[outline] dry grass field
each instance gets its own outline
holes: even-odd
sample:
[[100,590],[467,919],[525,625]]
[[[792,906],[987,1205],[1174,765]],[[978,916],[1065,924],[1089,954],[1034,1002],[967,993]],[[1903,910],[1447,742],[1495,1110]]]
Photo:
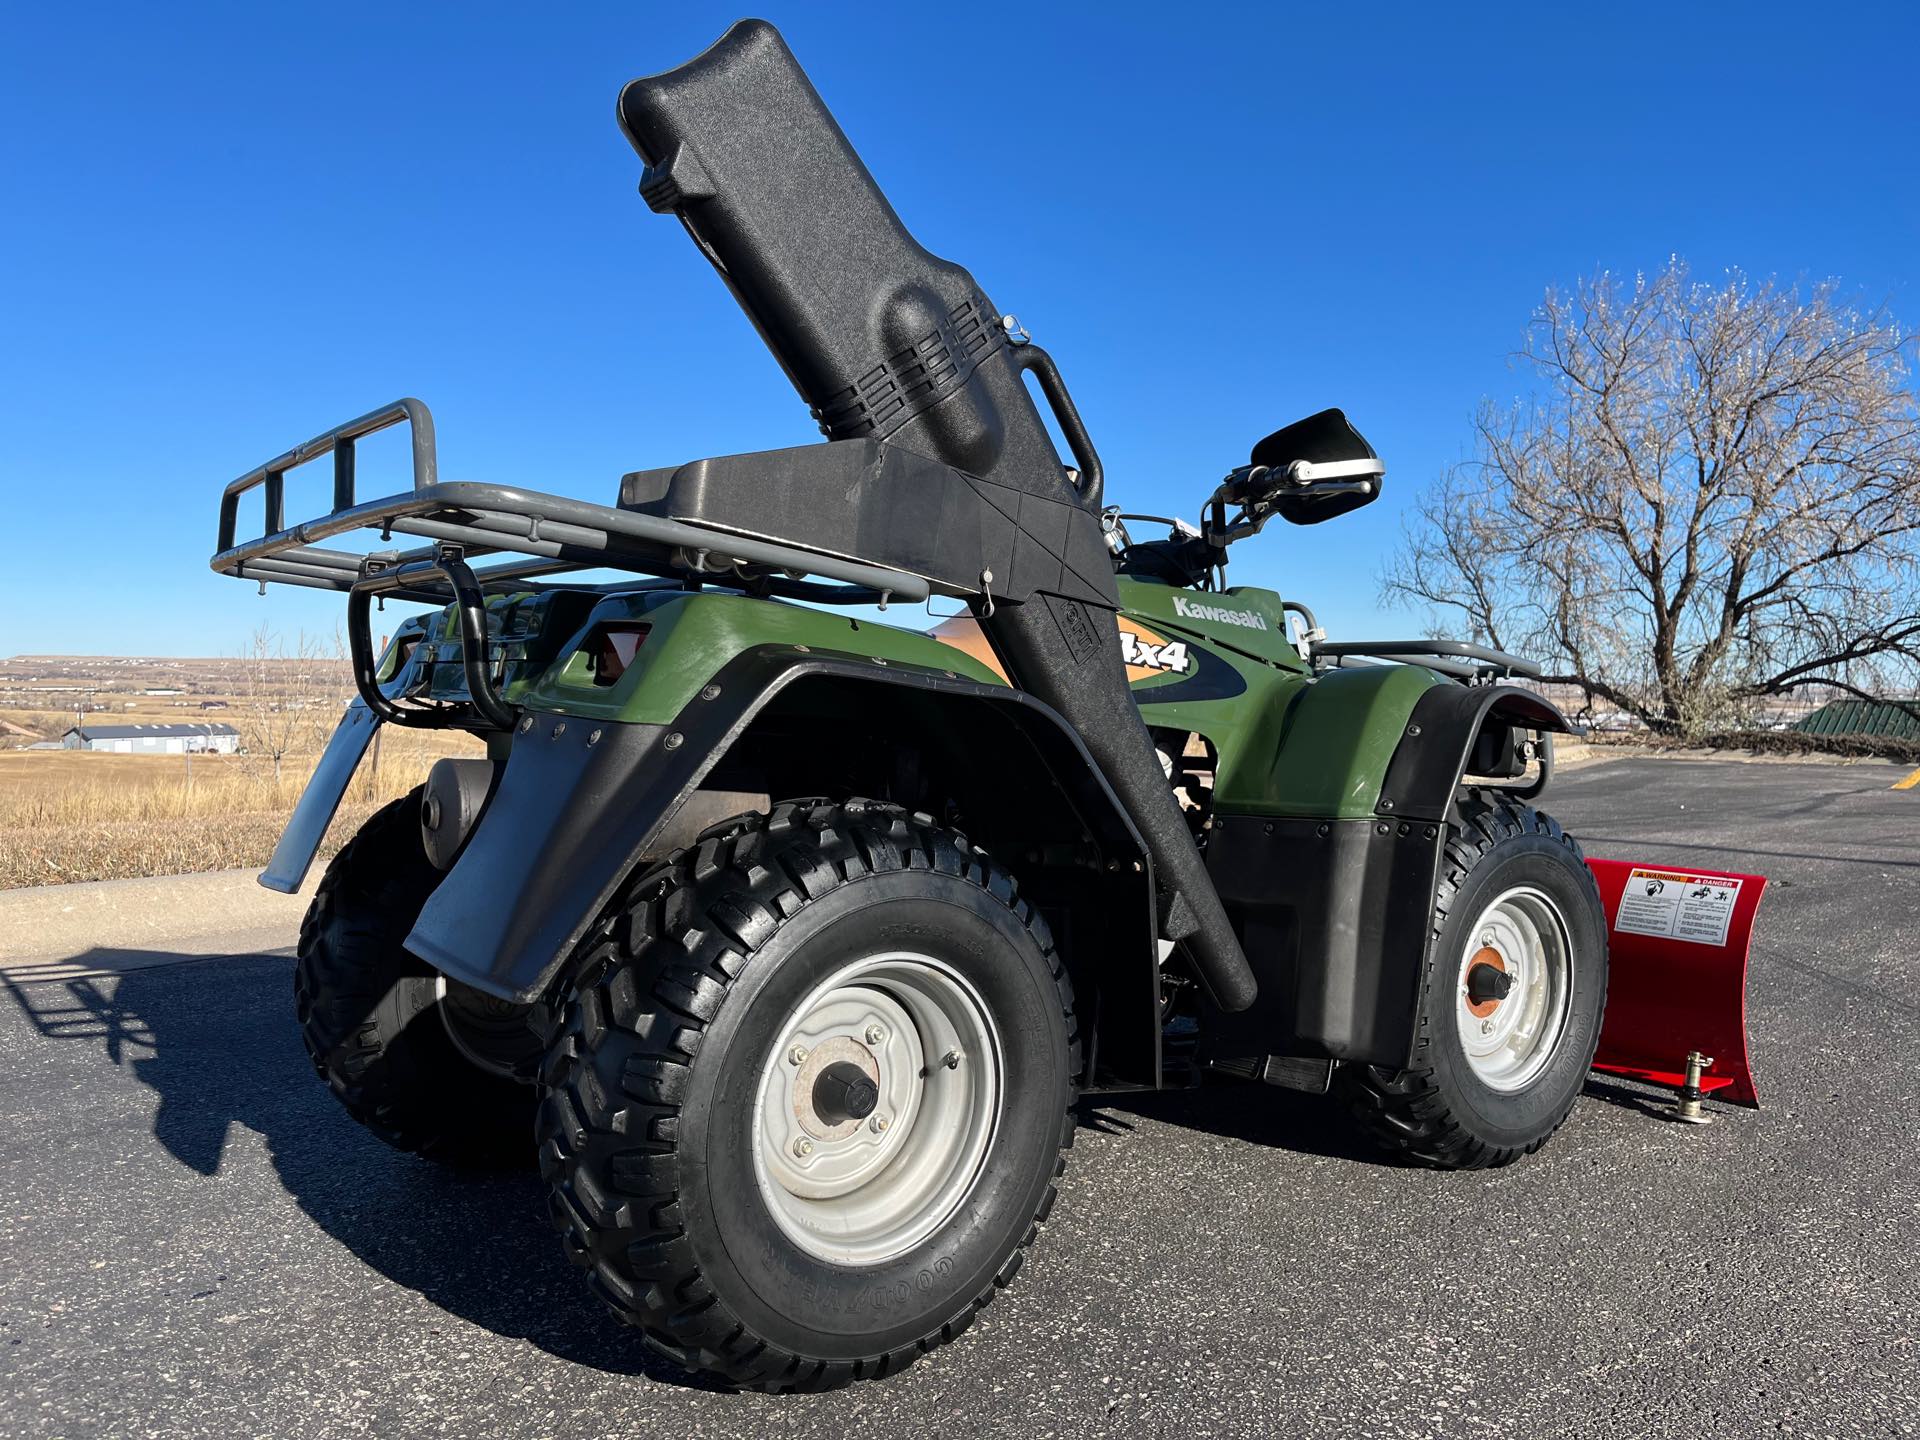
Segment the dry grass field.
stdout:
[[[247,757],[193,756],[190,774],[182,756],[134,756],[62,751],[0,752],[0,889],[265,865],[318,755],[289,756],[278,781]],[[337,814],[324,853],[331,854],[374,809],[418,785],[441,754],[479,754],[479,743],[460,733],[385,733],[377,775],[365,764]]]
[[[343,670],[328,661],[131,661],[98,657],[30,657],[1,662],[0,718],[0,746],[55,740],[78,720],[100,724],[223,722],[238,728],[249,753],[235,756],[127,755],[83,751],[0,748],[0,889],[265,865],[349,693]],[[385,730],[341,807],[322,853],[332,853],[376,807],[411,790],[441,755],[482,753],[478,742],[460,732]],[[180,695],[149,696],[146,688],[179,688]]]

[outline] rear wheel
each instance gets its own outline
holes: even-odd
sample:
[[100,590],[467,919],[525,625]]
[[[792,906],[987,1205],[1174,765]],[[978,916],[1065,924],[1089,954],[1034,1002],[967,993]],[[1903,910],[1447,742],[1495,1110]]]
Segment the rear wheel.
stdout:
[[508,1004],[447,979],[405,950],[404,941],[442,874],[427,859],[419,831],[420,791],[416,791],[374,814],[329,866],[302,925],[294,970],[296,1009],[303,1038],[316,1071],[354,1118],[388,1144],[440,1162],[476,1166],[524,1165],[533,1157],[534,1076],[541,1049],[540,1018],[534,1007]]
[[1598,891],[1574,841],[1549,816],[1498,792],[1470,791],[1449,828],[1411,1064],[1403,1070],[1351,1065],[1341,1073],[1341,1084],[1360,1122],[1389,1151],[1440,1168],[1476,1168],[1503,1164],[1538,1149],[1566,1119],[1585,1081],[1599,1039],[1607,982],[1606,926]]
[[614,1312],[675,1361],[754,1389],[814,1389],[891,1372],[960,1332],[1014,1273],[1050,1206],[1070,1135],[1079,1053],[1068,979],[1042,922],[1008,876],[962,838],[888,805],[792,804],[727,822],[635,880],[590,941],[548,1061],[538,1133],[554,1218],[571,1252]]

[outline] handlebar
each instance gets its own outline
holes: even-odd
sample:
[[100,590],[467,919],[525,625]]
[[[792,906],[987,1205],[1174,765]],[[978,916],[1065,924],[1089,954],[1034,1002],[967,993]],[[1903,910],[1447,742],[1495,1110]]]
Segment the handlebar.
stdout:
[[1372,494],[1377,479],[1385,474],[1385,461],[1372,457],[1332,461],[1295,460],[1283,467],[1253,464],[1236,468],[1224,479],[1214,498],[1222,503],[1254,509],[1286,494],[1304,495]]

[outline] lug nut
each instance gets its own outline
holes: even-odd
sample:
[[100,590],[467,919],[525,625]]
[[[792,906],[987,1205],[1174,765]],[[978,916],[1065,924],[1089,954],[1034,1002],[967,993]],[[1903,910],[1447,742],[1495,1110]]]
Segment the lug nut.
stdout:
[[811,1140],[804,1138],[799,1138],[793,1144],[793,1152],[798,1157],[804,1158],[813,1152],[814,1146]]
[[805,1046],[796,1044],[788,1051],[788,1058],[791,1065],[798,1066],[804,1064],[808,1056],[809,1052]]
[[878,1024],[870,1024],[865,1031],[865,1040],[870,1045],[878,1045],[885,1039],[886,1033],[882,1026]]
[[870,1130],[877,1135],[883,1133],[887,1130],[889,1122],[887,1117],[882,1114],[874,1114],[868,1122]]

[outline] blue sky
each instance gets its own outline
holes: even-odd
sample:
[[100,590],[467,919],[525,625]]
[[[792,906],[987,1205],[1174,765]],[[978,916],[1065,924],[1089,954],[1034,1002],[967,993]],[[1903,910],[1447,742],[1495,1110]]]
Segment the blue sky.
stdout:
[[[1345,407],[1389,462],[1388,495],[1371,508],[1311,532],[1275,526],[1239,550],[1234,577],[1308,600],[1343,635],[1417,630],[1422,617],[1381,610],[1376,576],[1408,499],[1463,450],[1474,405],[1525,387],[1507,360],[1544,285],[1687,256],[1697,275],[1840,276],[1920,325],[1920,210],[1912,68],[1920,27],[1915,6],[1512,6],[1461,15],[1436,6],[1046,6],[1000,6],[767,6],[906,221],[929,248],[964,263],[1060,362],[1105,459],[1109,495],[1135,508],[1189,512],[1266,431],[1331,403]],[[695,5],[16,5],[0,25],[0,490],[9,529],[0,652],[232,654],[252,627],[332,632],[340,600],[278,589],[266,598],[206,570],[220,485],[300,439],[403,393],[426,399],[439,421],[442,473],[610,500],[622,470],[817,439],[802,405],[684,234],[637,198],[638,163],[612,122],[619,85],[692,56],[740,12]],[[403,484],[401,447],[371,443],[362,482]],[[328,481],[316,468],[289,507],[321,509]]]

